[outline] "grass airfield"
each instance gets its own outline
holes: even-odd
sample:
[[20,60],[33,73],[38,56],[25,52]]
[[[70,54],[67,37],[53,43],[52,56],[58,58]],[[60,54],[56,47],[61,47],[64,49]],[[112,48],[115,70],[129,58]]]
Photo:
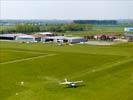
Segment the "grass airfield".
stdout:
[[[109,46],[94,46],[79,44],[74,45],[70,46],[71,45],[66,45],[60,46],[56,44],[30,43],[28,44],[24,43],[8,42],[0,42],[0,100],[133,100],[133,43],[120,44]],[[59,82],[62,82],[64,78],[68,78],[68,80],[82,80],[85,82],[76,88],[67,88],[64,86],[59,84]],[[20,84],[23,80],[24,84],[22,87]]]

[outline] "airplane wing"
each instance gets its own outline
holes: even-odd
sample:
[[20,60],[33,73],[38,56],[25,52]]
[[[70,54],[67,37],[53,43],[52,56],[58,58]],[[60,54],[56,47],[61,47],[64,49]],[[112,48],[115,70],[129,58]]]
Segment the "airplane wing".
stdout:
[[67,85],[74,83],[75,84],[84,82],[82,81],[75,81],[71,82],[66,80],[65,82],[61,82],[60,84],[64,84]]
[[66,82],[63,82],[59,84],[65,84],[66,85],[71,83]]

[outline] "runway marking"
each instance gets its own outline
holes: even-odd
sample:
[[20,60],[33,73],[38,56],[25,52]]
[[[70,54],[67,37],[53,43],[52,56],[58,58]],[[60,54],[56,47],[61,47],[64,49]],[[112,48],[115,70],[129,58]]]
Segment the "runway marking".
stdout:
[[[87,74],[91,74],[92,73],[98,72],[115,67],[116,66],[121,64],[123,64],[128,62],[133,61],[133,59],[131,57],[125,60],[122,61],[120,61],[118,63],[114,63],[110,65],[107,65],[107,66],[105,65],[104,66],[106,66],[106,67],[103,67],[103,68],[92,69],[93,69],[85,72],[82,72],[82,74],[78,73],[78,75],[74,75],[74,77],[71,78],[78,78],[78,77],[81,77],[87,75]],[[102,67],[103,65],[99,67]],[[109,66],[107,67],[107,66]]]
[[56,78],[47,76],[38,76],[38,78],[42,80],[46,80],[54,83],[60,83],[60,80]]
[[31,60],[41,58],[53,56],[57,55],[58,54],[50,54],[46,55],[36,56],[33,57],[21,59],[9,61],[0,63],[1,65],[14,63],[19,62]]
[[49,54],[47,53],[40,52],[36,51],[38,52],[34,51],[30,51],[26,50],[28,51],[24,50],[20,51],[22,50],[5,50],[3,51],[7,51],[18,52],[22,52],[35,54]]

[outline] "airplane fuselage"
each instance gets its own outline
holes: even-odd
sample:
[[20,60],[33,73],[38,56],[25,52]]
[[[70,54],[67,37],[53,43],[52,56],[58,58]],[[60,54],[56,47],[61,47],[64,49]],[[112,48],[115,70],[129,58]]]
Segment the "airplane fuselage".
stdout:
[[69,86],[67,87],[72,87],[70,88],[75,87],[76,87],[76,84],[75,83],[71,83],[67,85]]

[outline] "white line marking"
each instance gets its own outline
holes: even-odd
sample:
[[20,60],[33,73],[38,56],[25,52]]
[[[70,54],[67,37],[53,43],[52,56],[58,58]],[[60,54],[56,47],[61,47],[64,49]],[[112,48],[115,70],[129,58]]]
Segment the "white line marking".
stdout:
[[133,61],[133,59],[131,58],[129,58],[123,61],[120,61],[116,63],[114,63],[110,65],[106,66],[107,65],[102,65],[107,67],[105,67],[99,66],[102,67],[102,68],[93,69],[85,72],[82,72],[82,74],[77,73],[79,74],[77,75],[73,75],[75,76],[71,78],[76,78],[85,76],[85,75],[98,72],[108,69],[112,68],[121,64],[127,63],[128,62]]
[[0,63],[1,65],[5,64],[9,64],[19,62],[30,60],[41,58],[45,57],[54,56],[58,54],[47,54],[49,55],[44,55],[33,57],[21,59],[10,61]]
[[22,50],[23,51],[17,50],[3,50],[6,51],[18,52],[22,52],[35,54],[47,54],[49,53],[38,52],[30,51],[26,50],[28,51]]
[[59,79],[53,77],[45,76],[38,76],[38,78],[42,80],[46,80],[54,83],[60,83]]

